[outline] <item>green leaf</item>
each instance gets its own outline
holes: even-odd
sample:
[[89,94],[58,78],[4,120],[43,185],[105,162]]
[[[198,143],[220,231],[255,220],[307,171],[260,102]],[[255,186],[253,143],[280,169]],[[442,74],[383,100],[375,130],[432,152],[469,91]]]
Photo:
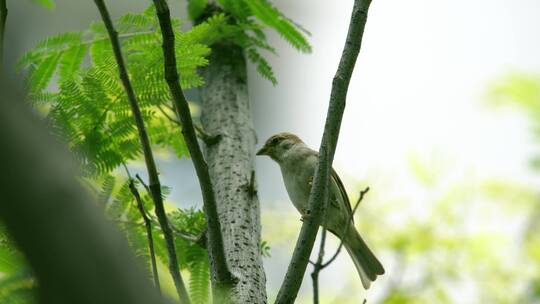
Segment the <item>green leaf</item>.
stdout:
[[191,20],[196,20],[204,11],[204,10],[208,4],[208,0],[189,0],[188,3],[188,13]]
[[272,82],[273,86],[277,84],[277,80],[269,63],[258,53],[256,49],[252,48],[247,50],[247,54],[249,59],[255,64],[257,65],[257,70],[261,76],[267,79]]
[[55,2],[52,0],[30,0],[33,2],[43,7],[50,9],[54,9],[55,7]]
[[69,49],[63,53],[60,60],[59,75],[60,81],[67,80],[73,78],[74,74],[78,71],[86,54],[88,47],[89,46],[81,44],[82,45],[77,45]]
[[99,204],[102,205],[106,205],[113,193],[114,188],[116,184],[116,180],[114,176],[110,175],[105,176],[105,177],[97,198]]
[[59,54],[55,54],[48,57],[38,64],[38,66],[31,72],[30,77],[30,82],[29,80],[30,85],[31,93],[38,93],[45,89],[48,85],[51,79],[55,72],[61,56]]
[[193,302],[193,304],[204,304],[208,303],[210,282],[209,267],[207,256],[205,251],[200,248],[191,247],[192,259],[195,254],[197,262],[191,263],[188,267],[190,273],[189,284],[189,292]]
[[266,0],[246,0],[245,2],[253,14],[257,18],[268,26],[274,29],[286,40],[294,47],[303,52],[311,52],[311,47],[307,40],[294,24],[291,23],[289,19],[285,18],[281,13]]

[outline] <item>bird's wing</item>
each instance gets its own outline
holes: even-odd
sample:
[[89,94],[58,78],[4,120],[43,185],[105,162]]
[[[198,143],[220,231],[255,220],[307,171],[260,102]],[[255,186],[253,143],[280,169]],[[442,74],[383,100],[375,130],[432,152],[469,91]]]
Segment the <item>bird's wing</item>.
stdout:
[[[352,214],[352,210],[350,202],[347,193],[343,184],[336,171],[332,168],[331,178],[332,176],[332,178],[335,182],[337,186],[342,197],[344,203],[346,207],[347,213],[348,215]],[[350,219],[353,221],[354,223],[354,219]]]

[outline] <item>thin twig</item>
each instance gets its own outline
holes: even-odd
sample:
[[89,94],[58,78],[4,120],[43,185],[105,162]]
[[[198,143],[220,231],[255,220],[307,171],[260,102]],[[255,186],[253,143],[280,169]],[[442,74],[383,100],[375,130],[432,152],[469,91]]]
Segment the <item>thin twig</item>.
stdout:
[[136,173],[136,177],[146,190],[151,197],[152,194],[149,187],[148,186],[145,182],[138,173],[137,175]]
[[219,287],[213,291],[218,293],[217,289],[228,288],[237,281],[234,276],[230,271],[227,264],[223,238],[221,233],[221,229],[215,196],[206,161],[204,159],[198,143],[188,103],[183,93],[180,83],[180,77],[177,70],[175,48],[175,37],[171,22],[169,7],[165,0],[153,0],[159,21],[163,39],[164,69],[165,78],[169,87],[173,101],[174,109],[181,121],[182,125],[182,132],[193,162],[199,181],[202,193],[205,213],[208,225],[208,250],[212,261],[211,266],[214,274],[213,279],[214,286]]
[[[349,216],[348,223],[344,229],[343,236],[346,236],[348,232],[354,221],[353,222],[354,215],[365,195],[370,189],[369,187],[368,187],[361,191],[358,199],[350,215]],[[343,239],[341,239],[340,243],[336,251],[332,257],[328,261],[321,265],[321,270],[325,268],[335,260],[339,254],[343,246]]]
[[319,302],[319,274],[322,269],[322,265],[324,256],[324,250],[326,239],[326,229],[323,228],[321,232],[321,238],[318,257],[316,263],[312,264],[314,265],[314,269],[311,275],[312,279],[313,287],[313,302],[314,304],[318,304]]
[[115,30],[108,11],[103,0],[94,0],[103,20],[108,32],[119,71],[120,78],[125,89],[139,134],[150,183],[149,187],[153,201],[155,205],[155,212],[163,232],[166,244],[169,261],[168,266],[181,302],[187,304],[191,303],[179,269],[173,234],[168,222],[164,207],[159,178],[149,139],[141,112],[132,86],[129,77],[122,54],[117,31]]
[[[172,227],[173,233],[173,234],[184,240],[198,245],[202,248],[206,248],[204,242],[202,245],[201,243],[203,239],[204,241],[204,231],[199,235],[193,235],[175,227],[173,229]],[[133,221],[119,220],[113,220],[113,222],[120,224],[125,224],[133,226],[140,226],[144,223],[135,222]],[[159,227],[159,222],[156,221],[153,217],[149,217],[151,221],[155,226],[154,228],[160,231],[162,231],[160,225]]]
[[[187,241],[192,242],[197,244],[203,248],[207,248],[206,247],[205,239],[206,229],[199,235],[194,235],[184,231],[178,228],[172,224],[169,220],[169,224],[174,233],[181,238]],[[151,195],[149,188],[145,183],[143,179],[137,174],[136,173],[136,177],[142,185],[146,188],[147,192]],[[147,216],[154,222],[156,221],[155,220],[151,215],[147,213]]]
[[303,222],[302,228],[295,247],[292,258],[276,299],[276,303],[281,304],[294,303],[298,293],[320,225],[328,203],[328,192],[331,166],[334,155],[346,102],[347,92],[352,74],[360,49],[368,11],[372,0],[355,0],[351,16],[347,37],[338,68],[333,80],[329,106],[323,136],[319,150],[319,158],[308,202],[308,208],[311,212],[309,218]]
[[[151,261],[153,276],[155,285],[158,291],[161,291],[155,253],[153,236],[152,231],[152,223],[150,218],[142,203],[142,200],[128,167],[125,162],[121,162],[124,168],[129,179],[129,188],[136,201],[138,209],[144,222],[146,230],[147,235],[147,239]],[[138,179],[140,177],[137,175]]]
[[[216,143],[221,139],[222,135],[220,134],[215,135],[211,135],[204,131],[203,128],[195,123],[193,123],[193,126],[196,132],[196,136],[200,139],[208,146],[212,145]],[[177,125],[181,127],[182,127],[182,123],[179,120],[172,117],[163,109],[161,105],[157,105],[158,109],[168,120]]]
[[0,72],[3,68],[4,54],[4,44],[5,30],[8,12],[6,1],[7,0],[0,0]]
[[130,190],[134,197],[137,203],[137,207],[142,217],[146,228],[147,238],[152,267],[154,282],[156,287],[160,292],[160,285],[158,273],[155,253],[153,236],[152,233],[152,225],[151,221],[148,217],[145,210],[139,193],[137,189],[133,179],[130,178],[129,186]]
[[163,109],[161,105],[158,105],[157,107],[158,109],[168,120],[181,127],[182,125],[180,121],[172,117]]
[[[314,263],[310,261],[310,262],[314,267],[313,271],[311,274],[313,286],[313,304],[319,304],[319,280],[318,280],[320,271],[321,271],[328,266],[336,259],[340,252],[344,243],[342,238],[336,251],[332,257],[325,263],[323,263],[323,260],[325,252],[324,250],[326,238],[326,229],[323,228],[321,234],[321,238],[318,257],[317,261]],[[361,191],[358,199],[347,220],[347,223],[343,231],[343,236],[347,235],[348,231],[353,224],[354,220],[354,215],[360,203],[370,188],[368,187],[362,191]]]

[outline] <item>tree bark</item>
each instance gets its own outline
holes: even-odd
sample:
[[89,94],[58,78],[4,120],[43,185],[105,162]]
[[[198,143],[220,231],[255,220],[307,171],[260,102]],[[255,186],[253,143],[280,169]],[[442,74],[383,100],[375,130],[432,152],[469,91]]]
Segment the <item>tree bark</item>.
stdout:
[[224,246],[221,231],[221,225],[219,221],[216,199],[207,164],[203,156],[197,140],[188,103],[183,93],[180,83],[180,76],[177,70],[175,47],[175,37],[171,21],[170,11],[166,0],[153,0],[156,8],[156,12],[159,22],[163,40],[162,45],[164,60],[164,67],[165,79],[168,85],[173,101],[174,109],[182,124],[182,132],[185,141],[190,153],[199,181],[203,198],[203,205],[207,223],[207,246],[210,259],[210,267],[212,271],[212,278],[214,298],[220,300],[227,297],[230,287],[236,280],[227,265]]
[[210,65],[203,70],[206,84],[201,92],[202,98],[201,122],[205,132],[211,135],[220,135],[220,140],[205,147],[205,154],[218,205],[218,212],[227,260],[230,269],[237,279],[230,294],[229,303],[266,303],[266,281],[260,248],[261,237],[260,208],[254,176],[254,152],[256,140],[248,94],[246,71],[246,64],[242,49],[236,46],[221,44],[213,46]]

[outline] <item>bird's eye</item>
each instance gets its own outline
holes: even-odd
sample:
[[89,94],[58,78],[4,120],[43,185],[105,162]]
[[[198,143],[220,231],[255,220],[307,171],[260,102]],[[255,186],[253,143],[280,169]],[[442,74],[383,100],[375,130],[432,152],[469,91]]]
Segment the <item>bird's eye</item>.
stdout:
[[273,140],[272,138],[271,144],[273,145],[277,145],[279,141],[279,139],[278,138],[274,138]]

